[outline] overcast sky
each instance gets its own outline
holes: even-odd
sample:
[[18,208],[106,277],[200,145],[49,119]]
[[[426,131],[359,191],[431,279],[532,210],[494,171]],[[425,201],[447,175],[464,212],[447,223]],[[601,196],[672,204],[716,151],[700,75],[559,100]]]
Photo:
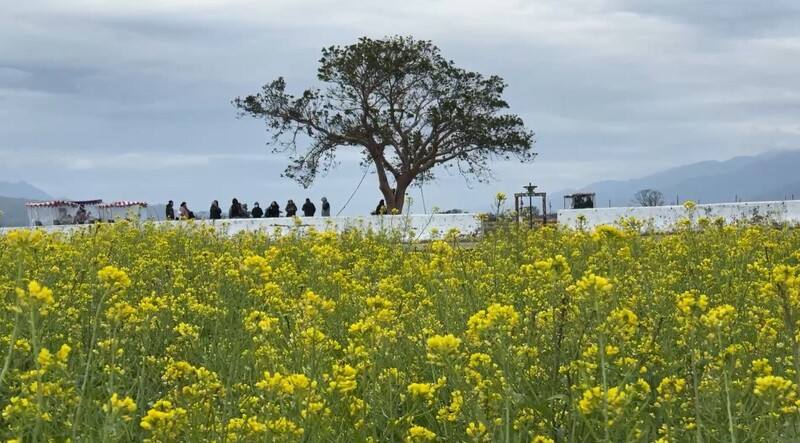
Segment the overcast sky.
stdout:
[[[307,190],[280,176],[286,159],[271,154],[262,122],[236,118],[230,99],[251,93],[278,76],[284,76],[292,93],[313,85],[321,47],[354,42],[359,36],[410,35],[437,43],[444,55],[466,69],[502,76],[509,83],[505,99],[537,135],[538,158],[533,164],[496,163],[496,181],[488,185],[468,184],[459,177],[447,177],[423,187],[427,207],[486,210],[495,191],[513,192],[531,180],[547,191],[579,187],[596,180],[634,177],[689,162],[800,147],[800,1],[600,0],[408,0],[402,1],[264,0],[242,1],[197,0],[0,1],[0,181],[26,180],[56,197],[188,201],[192,208],[204,210],[213,198],[226,204],[234,195],[247,202],[328,197],[337,212],[363,175],[354,156],[342,154],[342,166]],[[375,176],[368,177],[345,213],[366,212],[379,200]],[[411,194],[420,202],[418,189]]]

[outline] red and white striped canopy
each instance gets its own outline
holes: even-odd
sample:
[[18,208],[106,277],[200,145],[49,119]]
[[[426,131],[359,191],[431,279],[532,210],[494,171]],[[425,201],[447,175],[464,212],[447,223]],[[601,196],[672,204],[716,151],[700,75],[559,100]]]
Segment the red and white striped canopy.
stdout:
[[122,207],[126,207],[139,206],[146,207],[148,206],[147,202],[139,201],[115,201],[113,202],[100,204],[98,207],[103,208]]
[[41,207],[75,207],[79,205],[73,201],[61,200],[55,200],[53,201],[29,202],[25,203],[26,207],[32,207],[36,208]]
[[100,199],[92,199],[90,200],[72,200],[72,204],[73,203],[80,205],[97,205],[102,203],[103,201]]

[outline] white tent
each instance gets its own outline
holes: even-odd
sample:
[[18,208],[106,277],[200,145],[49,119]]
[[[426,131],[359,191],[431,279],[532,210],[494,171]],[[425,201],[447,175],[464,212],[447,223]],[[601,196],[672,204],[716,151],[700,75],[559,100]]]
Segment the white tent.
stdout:
[[90,200],[72,200],[71,202],[78,205],[80,207],[82,206],[86,212],[87,219],[85,223],[91,223],[95,222],[100,219],[100,210],[99,206],[104,202],[100,199],[94,199]]
[[28,214],[29,222],[31,226],[43,226],[69,224],[73,224],[76,212],[80,206],[72,201],[60,200],[55,201],[29,202],[25,204]]
[[147,209],[148,203],[141,201],[117,201],[98,205],[101,220],[111,222],[122,219],[135,220],[146,220],[148,217]]
[[61,200],[34,202],[25,203],[28,214],[29,224],[33,226],[67,225],[76,224],[76,216],[82,207],[86,213],[85,217],[81,223],[91,223],[99,220],[99,206],[103,201],[99,199],[81,200],[77,201],[69,200]]

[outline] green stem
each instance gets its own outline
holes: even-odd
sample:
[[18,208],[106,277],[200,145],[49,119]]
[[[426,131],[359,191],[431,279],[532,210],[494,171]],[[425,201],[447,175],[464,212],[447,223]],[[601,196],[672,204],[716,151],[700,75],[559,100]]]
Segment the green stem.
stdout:
[[[10,341],[8,351],[4,360],[2,371],[0,371],[0,391],[2,389],[5,377],[9,369],[12,356],[17,336],[19,331],[21,307],[19,301],[19,297],[15,297],[15,306],[18,311],[15,315],[15,322]],[[17,271],[16,286],[19,286],[22,276],[22,264],[23,260],[19,260],[17,264]]]
[[4,362],[3,367],[1,372],[0,370],[0,390],[2,390],[3,385],[5,377],[9,369],[14,348],[19,330],[19,313],[17,313],[15,318],[15,322],[13,330],[11,335],[8,350]]
[[608,390],[605,357],[605,344],[602,333],[599,340],[600,346],[599,350],[601,363],[601,378],[603,394],[603,408],[604,430],[604,441],[610,441],[608,418]]
[[[723,378],[726,397],[727,416],[728,420],[731,443],[736,443],[736,436],[734,428],[733,416],[731,406],[728,375],[727,365],[723,359]],[[720,353],[724,350],[722,348],[721,335],[721,328],[717,325],[717,335]]]
[[[604,430],[604,441],[610,441],[610,433],[608,419],[608,391],[607,376],[605,356],[605,343],[604,336],[601,332],[599,335],[599,350],[601,369],[601,379],[603,395],[603,408]],[[599,315],[599,307],[597,299],[595,297],[595,315]]]
[[692,355],[691,358],[691,367],[693,388],[694,400],[695,419],[696,439],[697,443],[702,443],[703,441],[701,430],[700,405],[699,407],[699,392],[696,371],[696,364],[695,359],[694,350],[691,350]]
[[42,387],[42,378],[41,380],[42,370],[38,358],[40,350],[40,347],[38,339],[38,332],[36,326],[35,306],[30,306],[29,315],[29,322],[31,330],[32,342],[34,354],[35,365],[37,369],[37,404],[38,412],[32,441],[37,441],[41,426],[41,416],[44,408],[43,404]]
[[87,360],[83,376],[78,405],[77,404],[75,415],[73,421],[73,441],[76,441],[77,431],[79,427],[79,421],[86,390],[88,384],[92,359],[92,354],[95,343],[99,317],[107,292],[104,292],[98,303],[93,320],[92,331],[89,347],[87,349]]

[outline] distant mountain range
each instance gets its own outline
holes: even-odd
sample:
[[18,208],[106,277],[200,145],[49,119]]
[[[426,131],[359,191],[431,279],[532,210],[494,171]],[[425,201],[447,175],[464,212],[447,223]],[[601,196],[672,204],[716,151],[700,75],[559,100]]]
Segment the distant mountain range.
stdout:
[[731,202],[736,200],[747,201],[781,200],[795,198],[800,199],[800,151],[773,151],[757,155],[736,157],[725,161],[707,161],[671,168],[658,173],[635,179],[625,180],[610,180],[593,183],[578,189],[557,192],[552,195],[552,209],[561,209],[564,195],[576,192],[596,192],[596,203],[597,207],[616,206],[632,206],[634,193],[642,189],[654,189],[663,193],[666,204],[673,204],[690,200],[703,203]]
[[0,227],[19,226],[24,226],[29,223],[25,204],[28,199],[22,198],[13,198],[0,196],[0,223]]
[[[692,200],[703,203],[730,202],[737,200],[746,201],[781,200],[795,198],[800,199],[800,150],[792,151],[773,151],[753,156],[736,157],[725,161],[705,161],[672,168],[640,178],[625,180],[610,180],[593,183],[578,189],[562,191],[548,194],[553,211],[562,208],[563,195],[575,192],[595,192],[597,207],[616,206],[632,206],[634,193],[642,189],[654,189],[662,192],[667,204]],[[47,193],[25,182],[0,182],[0,226],[21,226],[27,224],[27,212],[24,205],[28,200],[52,200]],[[163,218],[164,205],[152,205],[151,211]]]
[[0,196],[13,198],[35,200],[52,200],[52,197],[38,188],[23,181],[14,183],[8,182],[0,182]]
[[52,197],[40,189],[23,181],[14,183],[8,182],[0,182],[0,217],[0,227],[17,226],[24,226],[28,224],[28,218],[25,203],[32,200],[52,200]]

